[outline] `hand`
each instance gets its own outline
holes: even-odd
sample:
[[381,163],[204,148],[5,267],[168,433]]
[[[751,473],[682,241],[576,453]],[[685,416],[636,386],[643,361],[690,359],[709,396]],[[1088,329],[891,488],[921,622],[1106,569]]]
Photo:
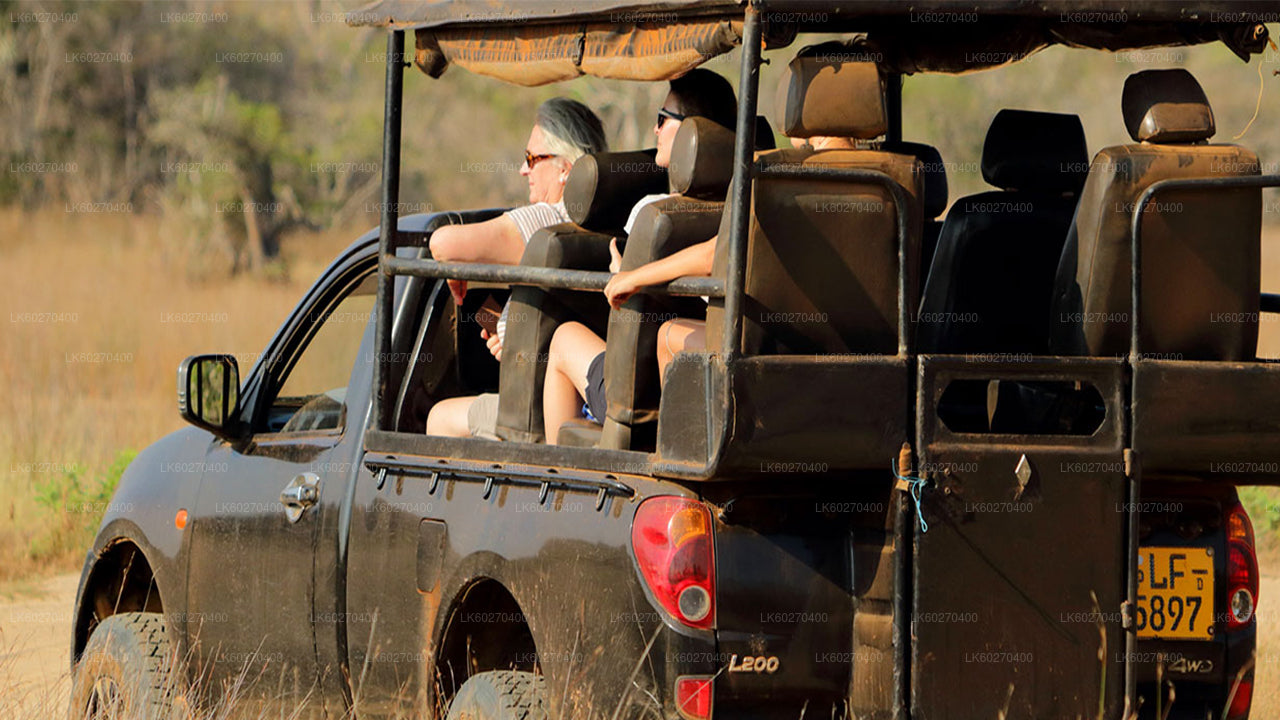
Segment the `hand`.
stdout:
[[467,289],[467,281],[463,280],[448,279],[447,285],[457,307],[462,307]]
[[612,238],[609,247],[611,259],[609,266],[609,272],[617,274],[621,269],[622,258],[617,248],[617,238]]
[[634,281],[634,270],[615,273],[603,290],[610,305],[614,309],[619,309],[641,286]]
[[491,335],[487,330],[482,329],[481,334],[482,338],[486,339],[487,348],[496,360],[501,361],[502,351],[502,341],[500,336],[496,332]]

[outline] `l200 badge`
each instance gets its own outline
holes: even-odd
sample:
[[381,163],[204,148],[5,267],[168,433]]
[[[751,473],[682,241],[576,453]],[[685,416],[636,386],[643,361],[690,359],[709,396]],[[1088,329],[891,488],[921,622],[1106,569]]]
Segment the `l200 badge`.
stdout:
[[738,654],[732,654],[727,672],[734,673],[751,672],[772,674],[778,670],[780,662],[777,656],[743,656],[740,662]]

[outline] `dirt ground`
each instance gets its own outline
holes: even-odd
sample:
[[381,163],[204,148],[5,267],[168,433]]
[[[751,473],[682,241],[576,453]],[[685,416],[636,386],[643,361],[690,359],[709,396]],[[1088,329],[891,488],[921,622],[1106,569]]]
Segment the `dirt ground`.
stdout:
[[[69,686],[68,658],[72,621],[70,609],[74,601],[78,574],[67,574],[54,577],[0,597],[0,689],[0,718],[30,720],[63,717]],[[1262,578],[1260,590],[1258,654],[1252,717],[1259,720],[1280,717],[1280,574]]]
[[69,649],[71,640],[72,610],[79,574],[73,573],[44,579],[30,586],[13,589],[0,597],[0,689],[0,718],[56,718],[64,716],[69,687]]

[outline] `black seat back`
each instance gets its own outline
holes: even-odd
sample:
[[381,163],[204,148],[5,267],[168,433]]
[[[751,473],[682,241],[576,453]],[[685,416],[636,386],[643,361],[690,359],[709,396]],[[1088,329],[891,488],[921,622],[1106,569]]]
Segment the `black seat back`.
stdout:
[[998,112],[986,135],[981,165],[984,181],[1002,189],[958,199],[944,222],[924,289],[917,329],[917,350],[922,353],[1021,353],[1044,354],[1048,352],[1053,279],[1088,165],[1084,131],[1079,116],[1005,109]]

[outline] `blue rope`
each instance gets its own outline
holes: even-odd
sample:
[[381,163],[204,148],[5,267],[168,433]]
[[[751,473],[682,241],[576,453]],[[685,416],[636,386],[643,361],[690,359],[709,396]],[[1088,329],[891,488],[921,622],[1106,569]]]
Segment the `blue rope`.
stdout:
[[922,533],[928,532],[928,525],[924,517],[921,508],[921,494],[924,488],[929,484],[929,480],[917,477],[900,475],[897,470],[897,463],[891,459],[891,471],[896,479],[908,483],[909,487],[908,491],[914,502]]

